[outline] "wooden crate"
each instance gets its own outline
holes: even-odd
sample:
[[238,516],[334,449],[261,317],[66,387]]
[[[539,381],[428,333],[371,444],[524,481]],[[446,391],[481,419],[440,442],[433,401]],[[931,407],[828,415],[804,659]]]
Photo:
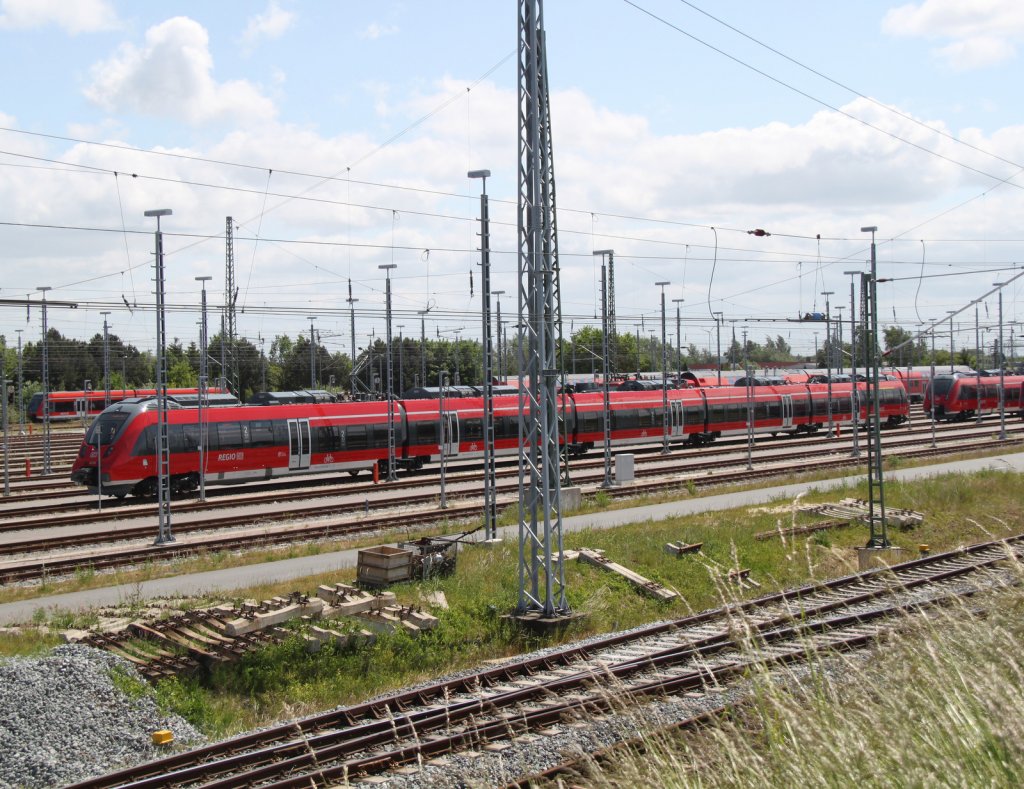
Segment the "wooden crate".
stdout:
[[413,567],[411,551],[401,549],[388,546],[380,546],[358,551],[357,576],[359,583],[374,586],[379,586],[411,579]]

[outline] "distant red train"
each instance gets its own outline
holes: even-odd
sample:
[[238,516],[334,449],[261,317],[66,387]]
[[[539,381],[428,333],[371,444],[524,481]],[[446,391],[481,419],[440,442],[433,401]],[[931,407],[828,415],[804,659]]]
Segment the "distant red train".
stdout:
[[[1000,378],[996,376],[980,376],[963,373],[936,375],[925,391],[923,405],[926,413],[931,412],[933,400],[936,419],[951,421],[963,421],[981,414],[994,413],[999,411],[999,388]],[[1024,399],[1022,395],[1024,376],[1006,374],[1003,378],[1004,394],[1004,411],[1024,418]]]
[[[103,389],[82,391],[52,391],[48,393],[49,417],[51,421],[68,421],[97,415],[103,411],[105,406],[105,394]],[[117,403],[129,398],[155,396],[156,389],[112,389],[110,393],[111,404]],[[27,415],[34,421],[40,422],[44,420],[42,392],[32,394],[26,410]],[[198,396],[198,388],[168,388],[168,395]],[[209,387],[207,392],[211,395],[225,394],[226,390],[216,387]]]
[[[389,455],[386,401],[226,407],[208,411],[205,468],[199,469],[200,428],[196,410],[172,409],[167,412],[172,490],[180,493],[196,489],[202,472],[206,485],[238,483],[309,472],[357,474],[376,465],[385,470]],[[120,403],[105,410],[88,430],[71,473],[73,482],[115,496],[152,495],[156,486],[156,400]],[[477,396],[434,400],[397,400],[394,407],[396,463],[402,468],[416,468],[444,457],[480,457],[483,453],[483,400]],[[669,432],[672,443],[705,444],[722,435],[746,433],[748,401],[745,387],[669,390]],[[756,433],[815,432],[828,424],[828,386],[823,384],[754,387],[750,404]],[[616,446],[652,444],[663,441],[663,404],[661,391],[610,392],[611,441]],[[562,437],[572,454],[581,454],[604,442],[603,394],[590,392],[563,395],[560,404],[565,421]],[[498,455],[518,453],[519,396],[499,396],[493,402],[495,451]],[[883,382],[880,388],[880,413],[887,426],[906,421],[909,407],[904,388],[897,382]],[[832,384],[832,421],[839,426],[852,422],[851,384]],[[860,420],[867,417],[865,384],[859,384]]]

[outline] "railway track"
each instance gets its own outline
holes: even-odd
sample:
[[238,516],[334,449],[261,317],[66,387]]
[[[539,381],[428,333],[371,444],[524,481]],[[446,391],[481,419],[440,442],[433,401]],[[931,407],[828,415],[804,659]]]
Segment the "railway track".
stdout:
[[783,666],[869,646],[904,621],[906,615],[1016,581],[1014,573],[999,566],[1024,554],[1024,535],[863,573],[768,596],[681,619],[554,650],[462,676],[395,693],[373,701],[319,714],[76,784],[79,788],[131,787],[325,787],[469,749],[480,751],[489,745],[551,734],[549,727],[612,712],[658,697],[702,690],[710,685],[729,683],[757,666]]
[[[393,529],[398,518],[404,528],[473,519],[479,515],[478,489],[473,487],[449,494],[453,502],[445,509],[438,508],[436,491],[408,492],[402,495],[403,511],[398,515],[393,511],[371,513],[365,501],[331,502],[288,509],[282,513],[281,518],[329,518],[313,524],[274,524],[266,512],[216,516],[191,522],[179,520],[174,527],[177,535],[192,534],[188,540],[164,545],[124,546],[127,541],[151,539],[155,534],[152,524],[112,531],[63,535],[4,542],[0,559],[0,584],[50,579],[85,570],[106,570],[153,562],[179,559],[219,551],[249,550],[311,540],[335,540],[360,534]],[[674,469],[667,478],[664,471],[626,487],[604,490],[606,496],[625,498],[655,494],[685,486],[697,489],[803,472],[807,469],[805,455],[796,462],[745,468],[741,459],[703,462],[687,476]],[[924,438],[913,442],[895,442],[902,459],[925,459],[949,454],[948,446],[931,447]],[[41,525],[78,524],[91,520],[110,520],[104,512],[48,519],[44,524],[11,522],[0,523],[0,531],[19,530]],[[816,470],[849,468],[861,463],[845,454],[832,456],[826,447],[814,462]],[[511,481],[498,484],[499,506],[511,505],[517,500],[518,482]],[[959,442],[959,452],[992,448],[989,437],[976,437],[970,442]],[[603,469],[594,469],[585,477],[577,477],[576,483],[595,489],[603,480]],[[227,536],[211,532],[233,527],[246,529]],[[93,550],[77,554],[60,553],[91,545]],[[1017,438],[1002,445],[1019,445],[1023,439]]]

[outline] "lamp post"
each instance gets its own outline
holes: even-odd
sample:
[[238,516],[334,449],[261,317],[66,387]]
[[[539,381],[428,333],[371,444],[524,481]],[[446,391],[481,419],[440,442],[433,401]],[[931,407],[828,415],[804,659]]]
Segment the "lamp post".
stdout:
[[976,299],[975,304],[975,325],[976,353],[974,366],[976,374],[976,424],[980,425],[982,421],[981,407],[981,362],[979,312],[978,302]]
[[486,192],[486,180],[491,174],[490,169],[468,171],[467,177],[481,180],[480,208],[482,337],[483,384],[484,388],[483,410],[484,476],[484,532],[486,541],[497,539],[496,482],[494,454],[493,397],[492,353],[491,342],[489,236],[488,196]]
[[954,331],[953,316],[958,312],[954,310],[946,310],[947,314],[949,314],[950,318],[950,373],[954,374],[954,361],[955,357],[954,344]]
[[834,434],[832,400],[832,347],[830,311],[830,296],[835,293],[832,291],[824,291],[820,294],[826,297],[826,339],[825,352],[827,375],[827,409],[828,439],[834,438]]
[[683,298],[677,298],[672,300],[676,305],[676,333],[677,367],[677,377],[681,383],[682,364],[681,349],[681,305],[686,300]]
[[[0,394],[2,398],[0,402],[0,426],[3,432],[2,448],[3,454],[3,496],[7,498],[10,494],[10,480],[9,461],[10,457],[8,413],[7,380],[5,345],[0,345]],[[99,471],[96,476],[99,482]]]
[[504,290],[496,290],[491,292],[496,298],[496,321],[495,321],[497,333],[496,353],[497,367],[497,377],[500,383],[505,381],[502,322],[501,317],[501,311],[500,296],[506,293]]
[[[929,387],[931,391],[930,398],[931,445],[932,448],[936,448],[936,430],[935,407],[935,393],[934,384],[936,371],[935,366],[935,333],[934,326],[930,332],[931,336],[931,353],[930,376]],[[928,323],[933,323],[930,319]]]
[[[877,346],[878,329],[877,320],[877,264],[875,235],[877,226],[861,227],[861,232],[871,232],[869,289],[867,301],[871,324],[866,327],[867,360],[870,360],[870,384],[873,410],[870,436],[868,473],[870,497],[869,506],[870,537],[867,548],[889,548],[890,544],[887,537],[887,527],[885,511],[883,469],[880,439],[880,402]],[[875,507],[876,493],[878,501],[878,513]],[[864,286],[864,277],[862,277],[862,289]]]
[[421,321],[420,364],[421,362],[421,386],[426,387],[428,384],[426,374],[427,367],[426,350],[425,316],[430,310],[418,311]]
[[660,281],[655,283],[661,290],[661,334],[662,356],[662,390],[663,412],[663,445],[661,454],[665,455],[670,453],[669,446],[669,440],[670,420],[668,400],[667,366],[666,323],[666,309],[665,286],[672,284],[668,281]]
[[720,330],[722,321],[724,316],[723,312],[713,312],[713,317],[715,318],[716,330],[716,347],[717,369],[717,385],[722,385],[722,363]]
[[25,430],[25,410],[23,396],[23,373],[22,336],[23,329],[15,329],[18,337],[17,374],[17,399],[19,411],[19,426],[20,434],[24,436]]
[[857,379],[857,346],[855,302],[855,276],[861,276],[862,272],[858,271],[844,271],[843,273],[851,276],[850,289],[850,317],[851,339],[851,409],[853,413],[852,431],[853,435],[853,442],[852,457],[860,458],[859,436],[860,392]]
[[606,488],[612,487],[611,468],[611,456],[610,395],[609,372],[609,348],[608,333],[609,327],[607,270],[604,256],[613,256],[613,250],[596,250],[592,254],[602,256],[601,273],[602,317],[602,374],[603,412],[602,416],[603,430],[604,465],[604,478],[601,487]]
[[[154,544],[174,542],[171,526],[170,493],[170,460],[167,415],[167,362],[165,352],[165,314],[163,241],[160,221],[161,217],[172,215],[172,209],[156,209],[143,212],[146,217],[156,217],[157,225],[155,237],[156,299],[157,327],[156,337],[157,373],[157,464],[158,534]],[[224,339],[222,332],[222,347]]]
[[316,342],[314,330],[314,322],[317,316],[306,316],[310,323],[310,389],[315,391],[316,387]]
[[747,343],[748,327],[742,326],[744,375],[745,381],[747,442],[747,459],[746,468],[752,471],[752,456],[754,433],[753,398],[754,389],[753,378],[747,351]]
[[199,479],[200,501],[206,501],[205,483],[206,463],[207,429],[205,415],[206,401],[208,394],[208,362],[207,358],[208,338],[208,328],[206,282],[212,280],[212,276],[195,276],[195,280],[201,283],[200,357],[199,376],[198,420],[199,424]]
[[390,274],[392,269],[396,269],[397,263],[379,264],[377,268],[386,272],[385,300],[386,316],[386,384],[388,447],[388,465],[386,478],[389,482],[397,480],[396,467],[395,424],[393,383],[392,342],[392,299]]
[[842,312],[844,309],[844,305],[837,305],[837,327],[834,335],[834,339],[835,357],[837,374],[842,375],[844,366],[843,359],[843,351],[841,347],[842,339],[842,329],[843,325]]
[[404,383],[404,350],[403,352],[404,339],[403,334],[404,324],[395,324],[399,331],[399,353],[398,376],[398,396],[401,397],[405,390]]
[[1006,440],[1007,437],[1005,423],[1005,395],[1004,391],[1005,377],[1005,356],[1003,340],[1003,298],[1002,287],[1007,283],[1001,282],[993,283],[994,286],[999,287],[998,296],[998,327],[999,349],[999,402],[1000,424],[999,440]]
[[107,318],[112,312],[102,310],[100,314],[104,316],[103,329],[103,367],[104,389],[104,408],[109,407],[111,402],[109,359],[108,330],[108,322]]
[[351,281],[349,278],[348,285],[348,291],[349,295],[347,300],[350,310],[351,355],[350,390],[350,396],[353,401],[357,398],[357,386],[358,382],[356,369],[356,353],[355,304],[359,300],[352,297]]
[[41,311],[42,331],[42,368],[41,373],[43,389],[42,393],[43,439],[43,472],[48,476],[51,472],[51,447],[49,397],[48,343],[47,309],[46,292],[53,289],[49,286],[40,286],[35,289],[42,292],[42,307]]

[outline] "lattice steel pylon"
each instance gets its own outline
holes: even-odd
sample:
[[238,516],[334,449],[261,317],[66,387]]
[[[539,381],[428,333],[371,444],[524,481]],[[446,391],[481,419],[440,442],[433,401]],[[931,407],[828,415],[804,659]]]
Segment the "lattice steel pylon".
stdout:
[[519,485],[519,590],[516,614],[552,618],[569,615],[565,589],[562,532],[556,348],[560,309],[558,280],[554,174],[550,112],[544,39],[542,0],[520,0],[518,21],[519,89],[519,194],[518,203],[519,275],[518,299],[520,327],[519,357],[521,380],[519,400],[520,446]]
[[226,384],[237,393],[238,389],[238,382],[233,373],[237,376],[237,365],[235,356],[237,287],[235,283],[235,274],[233,240],[233,218],[229,215],[226,219],[225,246],[225,333],[221,340],[222,345],[226,344],[227,351],[225,355],[226,363],[225,368],[222,373]]

